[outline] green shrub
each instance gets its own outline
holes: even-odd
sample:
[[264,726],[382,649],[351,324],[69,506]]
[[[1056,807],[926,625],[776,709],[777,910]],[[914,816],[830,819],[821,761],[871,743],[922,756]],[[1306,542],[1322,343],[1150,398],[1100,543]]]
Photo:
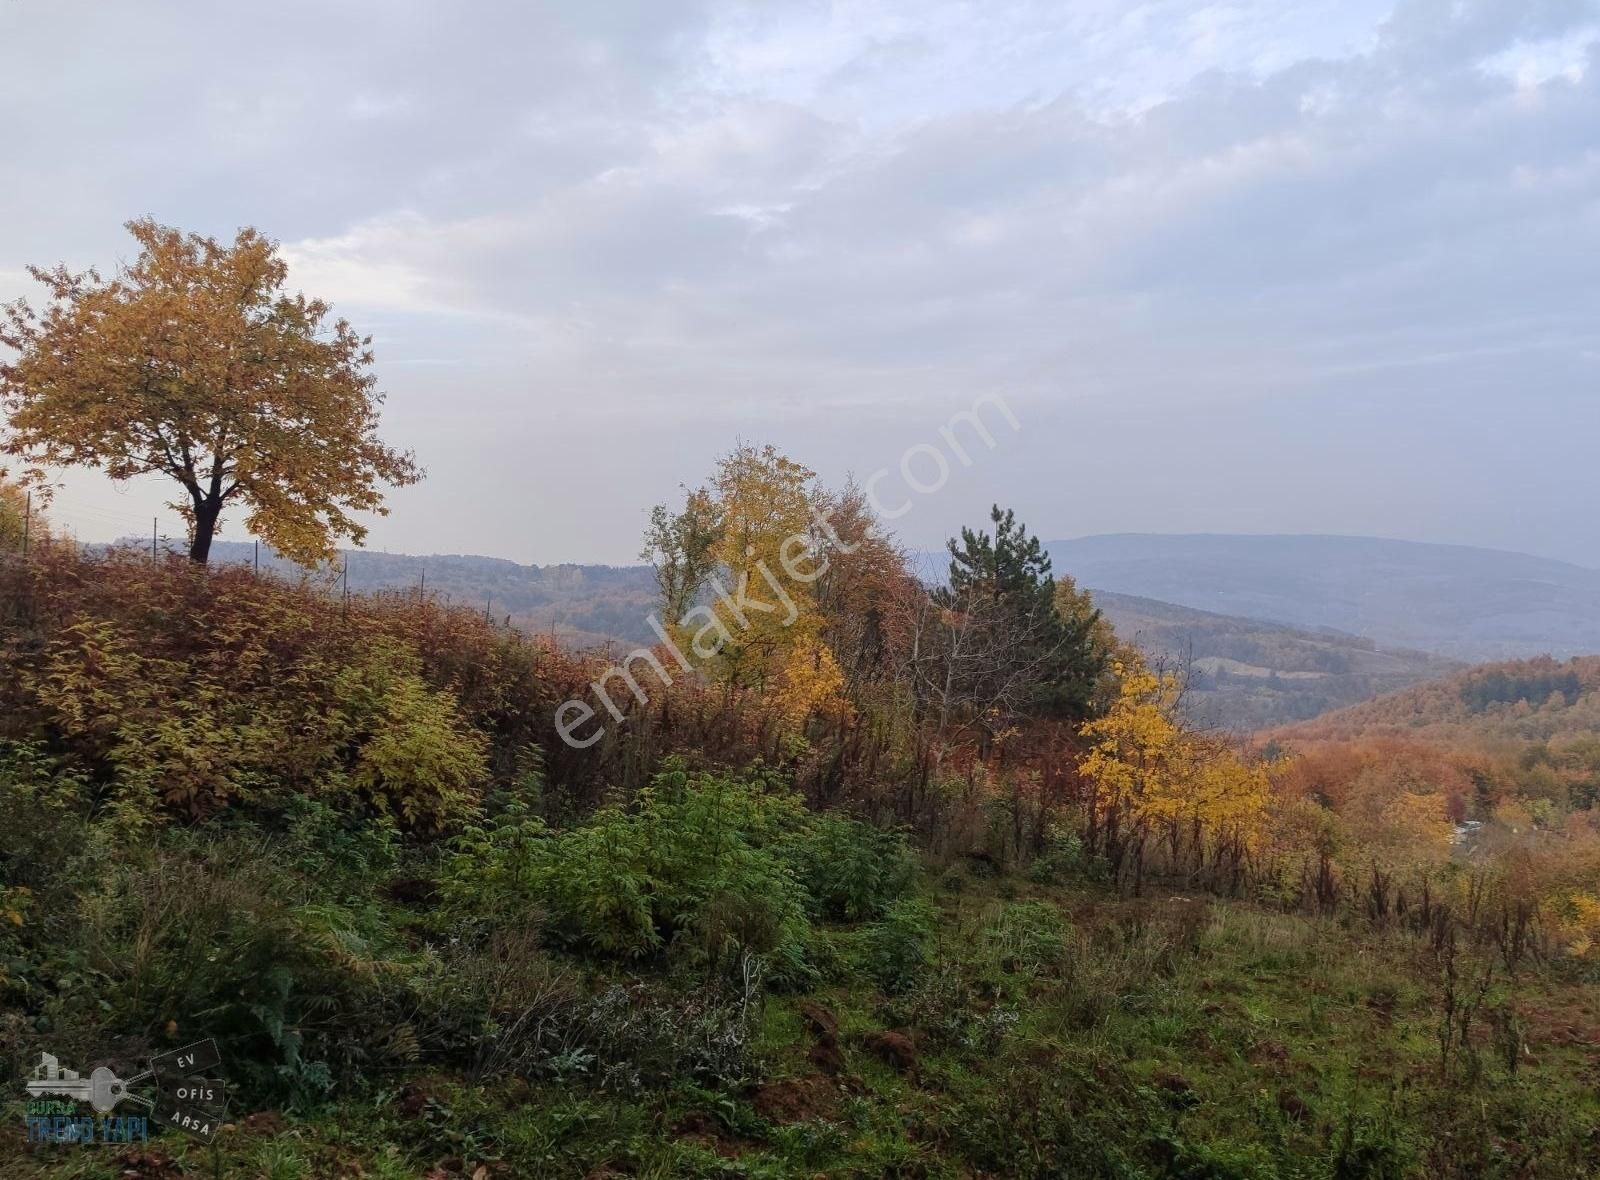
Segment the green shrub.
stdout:
[[1075,881],[1098,876],[1085,851],[1081,838],[1075,833],[1057,830],[1052,832],[1043,851],[1029,867],[1029,878],[1040,884],[1063,885]]
[[793,792],[772,790],[765,781],[706,774],[690,776],[671,763],[629,808],[607,806],[573,829],[553,834],[514,803],[488,823],[471,828],[458,840],[442,884],[456,914],[470,919],[542,912],[551,938],[564,945],[608,957],[641,959],[669,951],[679,960],[711,969],[735,966],[746,953],[763,956],[775,981],[802,982],[814,977],[805,965],[807,892],[780,851],[802,837],[811,818]]
[[[318,896],[370,897],[374,882],[385,880],[397,870],[402,858],[402,835],[390,816],[356,816],[310,796],[293,795],[282,800],[276,822],[282,833],[272,842],[272,856],[294,872],[293,879],[315,883],[310,888]],[[232,830],[225,815],[211,827],[224,831]],[[241,834],[248,835],[256,826],[246,821],[237,825]]]
[[519,801],[512,801],[491,818],[468,826],[452,843],[440,876],[439,887],[448,907],[450,919],[458,928],[464,924],[475,929],[528,921],[542,913],[542,888],[556,838],[541,819],[533,814]]
[[618,957],[637,958],[658,950],[663,944],[662,929],[657,927],[657,882],[651,878],[651,855],[647,834],[638,817],[615,807],[600,810],[583,826],[557,835],[529,868],[532,893],[549,917],[551,934],[569,945]]
[[[232,843],[208,846],[158,845],[119,861],[81,901],[79,946],[68,948],[68,961],[81,963],[61,1001],[64,1019],[94,998],[108,1027],[149,1039],[161,1037],[164,1027],[217,1038],[235,1077],[246,1093],[304,1103],[316,1100],[332,1086],[332,1067],[307,1045],[303,1029],[312,1013],[350,1012],[367,1007],[350,993],[364,991],[367,973],[361,940],[341,938],[342,930],[331,910],[300,910],[277,893],[282,870],[264,850]],[[345,1021],[338,1035],[359,1044],[363,1035]]]
[[1037,1180],[1071,1177],[1086,1180],[1129,1180],[1152,1175],[1170,1175],[1144,1166],[1145,1145],[1155,1136],[1155,1104],[1141,1097],[1113,1065],[1098,1062],[1093,1068],[1062,1060],[1046,1070],[1018,1063],[981,1080],[960,1096],[948,1122],[955,1152],[983,1173]]
[[379,639],[358,650],[332,681],[335,710],[334,740],[348,751],[349,779],[381,812],[396,814],[412,827],[439,832],[462,821],[477,804],[477,792],[486,774],[487,741],[462,719],[455,698],[448,692],[431,689],[421,677],[421,659],[411,650],[395,640]]
[[587,1061],[578,1072],[586,1073],[603,1088],[631,1092],[676,1081],[692,1080],[714,1088],[736,1090],[761,1076],[761,1063],[754,1046],[758,1012],[753,978],[749,989],[731,992],[706,987],[678,997],[657,996],[641,985],[608,987],[578,1009],[567,1032],[569,1057]]
[[903,834],[887,832],[838,813],[823,813],[810,818],[798,834],[785,845],[784,853],[807,890],[815,913],[828,918],[857,920],[881,916],[891,904],[905,893],[915,877],[918,861]]
[[927,901],[918,897],[908,897],[895,902],[880,921],[866,929],[863,952],[865,970],[888,992],[901,992],[913,986],[929,966],[935,921],[934,911]]
[[1014,1007],[985,1001],[960,968],[953,964],[943,964],[926,972],[904,993],[889,998],[881,1007],[880,1014],[886,1026],[916,1029],[918,1046],[963,1048],[992,1055],[1019,1022],[1020,1014]]

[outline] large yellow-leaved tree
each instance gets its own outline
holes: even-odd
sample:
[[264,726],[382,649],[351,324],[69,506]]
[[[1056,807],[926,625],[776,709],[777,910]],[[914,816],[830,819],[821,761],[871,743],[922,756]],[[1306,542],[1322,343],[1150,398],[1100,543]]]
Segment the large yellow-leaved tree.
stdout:
[[369,342],[321,301],[284,291],[288,270],[274,243],[253,229],[240,230],[231,245],[143,220],[127,224],[142,251],[110,279],[56,269],[30,268],[51,297],[41,312],[19,299],[0,315],[0,343],[13,351],[0,365],[0,402],[9,420],[3,450],[32,465],[29,478],[42,481],[46,467],[95,466],[118,482],[147,474],[164,474],[183,488],[175,506],[191,524],[190,558],[205,563],[224,510],[236,503],[246,508],[248,529],[292,560],[308,565],[333,556],[338,538],[361,544],[366,534],[357,514],[384,511],[380,486],[413,484],[422,476],[411,455],[388,448],[376,437],[380,404]]
[[1214,876],[1240,876],[1244,859],[1261,837],[1272,796],[1268,765],[1243,760],[1227,743],[1186,730],[1178,718],[1181,686],[1176,676],[1155,672],[1134,660],[1113,665],[1119,691],[1104,714],[1081,727],[1088,749],[1079,762],[1078,772],[1090,789],[1091,846],[1103,851],[1119,876],[1128,876],[1137,890],[1142,881],[1149,841],[1157,838],[1166,851],[1168,871],[1196,875],[1209,866]]
[[769,446],[740,445],[720,460],[710,487],[688,492],[683,510],[675,513],[662,506],[654,510],[643,556],[655,566],[672,632],[699,664],[731,689],[757,690],[787,721],[798,722],[814,710],[839,705],[844,677],[824,638],[825,620],[817,602],[816,584],[826,563],[827,542],[818,536],[817,521],[831,502],[815,484],[815,473]]

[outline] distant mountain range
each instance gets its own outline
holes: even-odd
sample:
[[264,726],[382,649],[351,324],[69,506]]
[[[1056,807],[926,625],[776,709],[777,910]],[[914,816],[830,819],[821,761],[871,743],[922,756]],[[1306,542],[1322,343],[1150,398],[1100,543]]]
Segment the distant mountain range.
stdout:
[[1120,534],[1049,543],[1054,567],[1087,588],[1149,598],[1221,614],[1314,629],[1328,628],[1373,639],[1382,649],[1407,648],[1472,662],[1549,654],[1560,657],[1600,652],[1600,571],[1529,555],[1485,549],[1338,536],[1150,535]]
[[[1303,720],[1458,671],[1463,661],[1600,652],[1600,572],[1515,553],[1360,538],[1308,536],[1186,536],[1120,535],[1050,543],[1054,567],[1090,590],[1119,633],[1156,659],[1188,665],[1192,673],[1188,709],[1197,721],[1230,729],[1259,729]],[[348,560],[351,591],[427,592],[489,611],[495,617],[577,647],[654,642],[646,620],[659,604],[654,578],[647,566],[523,565],[502,559],[467,555],[417,556],[356,550]],[[255,553],[249,544],[218,542],[214,560],[249,562]],[[295,569],[266,553],[262,564],[290,574]]]

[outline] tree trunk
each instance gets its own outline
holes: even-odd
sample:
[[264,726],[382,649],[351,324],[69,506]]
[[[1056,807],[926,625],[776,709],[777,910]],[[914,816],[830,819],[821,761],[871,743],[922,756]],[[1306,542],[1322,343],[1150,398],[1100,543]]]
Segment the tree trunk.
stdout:
[[189,554],[191,561],[203,565],[207,563],[222,505],[219,499],[209,499],[197,500],[195,505],[193,534]]

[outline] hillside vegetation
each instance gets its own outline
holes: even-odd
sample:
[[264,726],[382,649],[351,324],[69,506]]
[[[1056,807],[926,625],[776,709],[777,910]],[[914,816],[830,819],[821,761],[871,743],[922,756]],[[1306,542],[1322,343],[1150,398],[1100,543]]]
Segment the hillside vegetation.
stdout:
[[[1195,723],[1243,732],[1304,719],[1458,669],[1456,662],[1418,652],[1380,650],[1373,641],[1333,631],[1300,629],[1260,620],[1225,616],[1126,595],[1096,592],[1093,599],[1119,633],[1151,660],[1191,670],[1186,708]],[[659,611],[659,591],[649,566],[525,565],[501,559],[466,555],[411,555],[359,551],[321,570],[323,584],[347,583],[356,592],[430,593],[439,601],[484,609],[497,621],[579,650],[612,646],[616,651],[657,641],[646,619]],[[261,566],[291,578],[299,576],[297,568],[276,554],[243,543],[216,541],[211,548],[217,562]]]
[[[495,619],[534,635],[551,637],[567,646],[580,649],[615,644],[653,643],[656,638],[645,620],[659,606],[657,585],[649,567],[570,564],[526,565],[499,558],[456,554],[419,556],[368,551],[344,554],[320,571],[325,585],[337,582],[361,593],[430,594],[441,603],[462,605],[487,612]],[[268,548],[263,551],[247,543],[217,541],[212,550],[218,563],[252,565],[259,559],[261,566],[291,579],[301,575],[301,569]]]
[[[193,497],[188,556],[65,544],[0,481],[0,1176],[112,1178],[868,1177],[1153,1180],[1568,1180],[1600,1170],[1593,1052],[1600,1041],[1600,760],[1553,741],[1534,757],[1385,739],[1252,745],[1187,721],[1182,678],[1129,645],[1014,514],[1000,506],[949,541],[944,577],[921,581],[857,487],[830,488],[776,447],[739,444],[675,502],[654,507],[643,539],[662,628],[649,648],[582,653],[417,585],[374,591],[212,559],[211,531],[240,508],[310,567],[324,567],[379,491],[418,470],[379,442],[368,343],[316,301],[272,294],[284,279],[270,243],[248,230],[229,246],[139,222],[145,253],[112,281],[45,271],[50,308],[7,307],[0,401],[25,424],[5,445],[31,464],[68,460],[169,479]],[[28,1137],[22,1081],[45,1055],[130,1077],[154,1054],[207,1037],[219,1043],[232,1106],[209,1148],[175,1131],[129,1149]],[[1459,681],[1468,711],[1586,708],[1589,667],[1548,664]]]
[[1433,742],[1447,747],[1480,748],[1526,744],[1568,745],[1585,742],[1600,734],[1600,656],[1558,661],[1547,657],[1478,666],[1438,680],[1355,705],[1285,730],[1285,734],[1310,739],[1406,738]]
[[[463,609],[408,595],[357,595],[127,551],[94,558],[51,545],[0,565],[2,882],[3,1050],[18,1073],[44,1048],[76,1061],[127,1059],[204,1034],[220,1039],[238,1099],[221,1158],[235,1176],[710,1175],[1239,1177],[1574,1176],[1595,1166],[1587,1044],[1600,1034],[1589,963],[1599,918],[1600,841],[1578,799],[1545,808],[1545,844],[1505,843],[1519,875],[1452,858],[1447,819],[1473,813],[1510,834],[1515,794],[1485,797],[1415,758],[1400,779],[1316,758],[1255,769],[1172,722],[1168,684],[1124,665],[1120,685],[1062,754],[1077,771],[1048,785],[1027,745],[932,727],[917,740],[944,765],[867,746],[857,725],[787,712],[758,687],[680,685],[630,712],[627,732],[591,752],[570,750],[553,730],[554,707],[601,669]],[[171,1135],[127,1158],[155,1176],[211,1167],[203,1150]],[[61,1149],[26,1147],[12,1118],[0,1146],[18,1176],[57,1175]]]
[[1049,543],[1052,560],[1088,588],[1151,598],[1198,609],[1312,629],[1329,628],[1371,638],[1384,648],[1420,650],[1467,662],[1550,655],[1561,658],[1600,652],[1600,571],[1528,555],[1493,550],[1354,537],[1315,536],[1141,535],[1125,534]]

